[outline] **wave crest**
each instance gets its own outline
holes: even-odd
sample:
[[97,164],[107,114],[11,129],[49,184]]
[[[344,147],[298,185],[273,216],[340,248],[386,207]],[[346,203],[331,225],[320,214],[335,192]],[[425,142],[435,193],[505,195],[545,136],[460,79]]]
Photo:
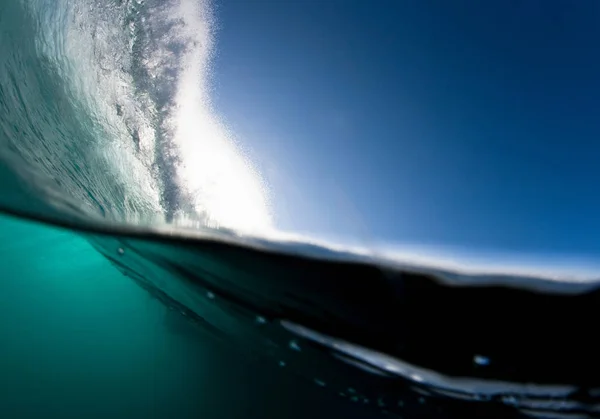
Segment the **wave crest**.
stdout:
[[[22,3],[20,9],[14,5],[3,5],[9,17],[18,14],[23,23],[31,28],[30,35],[14,43],[4,42],[3,78],[2,83],[12,90],[2,97],[4,109],[13,109],[3,123],[2,150],[11,150],[13,156],[3,153],[5,162],[10,160],[13,167],[25,165],[38,175],[26,180],[44,190],[52,189],[89,215],[94,213],[114,222],[142,223],[187,220],[186,225],[221,227],[257,231],[271,228],[272,223],[266,189],[260,175],[252,166],[212,108],[209,95],[210,61],[213,50],[213,19],[210,4],[204,1],[180,0],[119,0],[70,2],[64,0],[57,2]],[[23,29],[14,26],[15,39]]]

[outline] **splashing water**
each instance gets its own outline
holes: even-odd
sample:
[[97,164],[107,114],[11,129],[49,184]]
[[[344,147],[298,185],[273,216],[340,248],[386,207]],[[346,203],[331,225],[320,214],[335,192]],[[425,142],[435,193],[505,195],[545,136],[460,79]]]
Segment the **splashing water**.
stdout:
[[[34,38],[21,40],[27,48],[5,60],[14,78],[8,83],[15,98],[29,98],[23,103],[5,103],[18,118],[26,119],[35,114],[50,115],[57,124],[45,126],[42,133],[29,124],[35,135],[24,137],[5,125],[2,150],[10,149],[42,178],[54,180],[39,187],[58,191],[57,195],[69,195],[75,207],[94,211],[109,220],[135,222],[182,219],[195,220],[195,226],[223,227],[256,232],[270,229],[272,225],[267,189],[260,175],[252,166],[212,108],[209,96],[210,62],[213,45],[213,21],[209,3],[186,0],[158,1],[61,2],[57,5],[50,2],[22,3],[26,13],[21,17],[35,25]],[[49,75],[64,99],[35,101],[33,96],[44,97],[50,81],[33,87],[15,72],[15,68],[27,65],[31,57],[28,53],[44,59],[33,78]],[[46,145],[49,156],[38,156],[40,142]]]

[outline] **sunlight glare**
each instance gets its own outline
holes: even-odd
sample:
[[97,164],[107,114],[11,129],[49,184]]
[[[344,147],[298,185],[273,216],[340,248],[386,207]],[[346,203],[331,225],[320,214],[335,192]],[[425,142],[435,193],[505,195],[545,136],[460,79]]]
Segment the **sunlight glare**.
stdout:
[[195,210],[206,217],[208,226],[232,228],[242,232],[263,233],[272,230],[272,220],[266,187],[260,175],[236,145],[231,135],[212,109],[208,92],[208,81],[212,43],[211,21],[208,3],[202,3],[200,13],[193,12],[193,2],[182,0],[181,14],[185,18],[191,36],[198,39],[188,56],[179,81],[176,101],[177,107],[173,120],[175,136],[174,140],[180,152],[182,162],[178,168],[178,176],[184,190],[192,197]]

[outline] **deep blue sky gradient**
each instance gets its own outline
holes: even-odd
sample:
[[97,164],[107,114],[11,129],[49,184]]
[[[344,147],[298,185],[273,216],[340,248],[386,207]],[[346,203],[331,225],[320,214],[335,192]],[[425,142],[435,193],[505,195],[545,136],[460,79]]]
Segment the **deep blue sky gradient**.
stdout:
[[249,151],[272,187],[273,204],[279,226],[320,236],[365,237],[377,241],[446,245],[488,251],[600,256],[600,11],[599,1],[506,0],[502,1],[283,0],[219,0],[215,2],[218,27],[214,73],[215,106]]

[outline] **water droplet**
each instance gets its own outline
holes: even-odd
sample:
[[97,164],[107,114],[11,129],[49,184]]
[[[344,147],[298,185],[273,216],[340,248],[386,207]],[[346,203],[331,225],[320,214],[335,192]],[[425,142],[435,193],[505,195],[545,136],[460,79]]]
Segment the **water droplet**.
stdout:
[[299,345],[295,340],[291,340],[289,344],[289,347],[293,350],[297,351],[301,351],[301,349]]
[[211,299],[211,300],[215,298],[215,297],[214,293],[213,293],[209,291],[210,292],[206,292],[208,293],[206,294],[209,299]]
[[124,255],[125,251],[122,247],[119,247],[117,251],[119,255]]
[[265,318],[261,316],[257,316],[256,318],[256,322],[259,324],[264,324],[266,323],[266,319]]
[[490,359],[482,355],[475,355],[473,359],[473,362],[478,365],[482,366],[486,366],[490,364]]
[[287,364],[283,361],[280,361],[278,365],[281,367],[285,367],[286,365]]
[[324,387],[326,386],[326,383],[321,380],[317,379],[314,379],[315,383],[319,386]]

